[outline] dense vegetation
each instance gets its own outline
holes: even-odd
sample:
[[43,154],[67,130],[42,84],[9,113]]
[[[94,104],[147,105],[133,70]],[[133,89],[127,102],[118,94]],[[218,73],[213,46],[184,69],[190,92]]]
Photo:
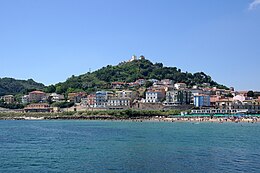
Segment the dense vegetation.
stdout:
[[44,117],[48,119],[59,118],[64,119],[68,118],[83,119],[93,119],[92,115],[93,116],[99,119],[105,119],[109,116],[112,119],[123,119],[148,118],[152,118],[158,116],[163,116],[167,117],[171,115],[179,115],[181,111],[179,110],[133,110],[130,109],[126,110],[103,110],[97,111],[99,110],[93,111],[85,111],[77,112],[73,111],[69,112],[53,113],[4,113],[6,112],[0,113],[0,120],[1,118],[5,119],[17,117],[36,117],[34,118]]
[[5,102],[2,100],[0,100],[0,106],[1,108],[14,109],[23,109],[24,107],[24,105],[16,103],[9,103],[11,104],[7,103],[3,103]]
[[[226,88],[224,85],[220,85],[216,82],[212,80],[210,76],[202,72],[193,73],[183,72],[179,69],[175,67],[166,67],[161,63],[153,63],[148,60],[142,59],[144,60],[136,60],[131,62],[127,62],[121,63],[115,66],[109,65],[91,73],[90,72],[79,76],[73,76],[69,78],[64,82],[53,85],[46,87],[42,84],[36,82],[31,79],[27,80],[18,80],[11,78],[0,78],[0,96],[2,95],[11,94],[15,95],[20,94],[25,94],[33,90],[42,90],[48,93],[56,92],[60,94],[64,94],[68,93],[73,92],[85,91],[89,93],[102,89],[111,89],[111,82],[117,82],[115,81],[126,82],[133,82],[140,78],[145,79],[155,79],[159,80],[166,79],[171,79],[174,83],[179,82],[183,82],[190,86],[197,85],[199,86],[205,83],[209,83],[211,87],[216,86],[219,88]],[[150,86],[152,84],[147,82],[146,86]]]
[[15,95],[19,93],[25,93],[32,90],[39,89],[43,89],[45,86],[43,84],[35,82],[35,81],[31,79],[27,80],[18,80],[11,78],[0,78],[0,96],[8,94],[12,94]]
[[260,92],[255,92],[251,90],[247,92],[247,97],[251,97],[256,99],[256,98],[260,97]]
[[126,82],[133,82],[140,78],[147,79],[155,79],[159,80],[166,79],[171,79],[175,83],[179,82],[183,82],[190,86],[197,85],[201,85],[204,83],[208,83],[211,87],[215,86],[219,88],[227,88],[224,86],[219,84],[211,79],[211,77],[202,72],[194,73],[183,72],[179,69],[175,67],[164,67],[162,63],[156,63],[154,64],[148,60],[137,60],[130,62],[121,63],[115,66],[109,65],[98,70],[92,73],[88,73],[78,76],[73,76],[68,79],[63,83],[59,83],[54,86],[53,84],[45,89],[49,92],[66,93],[76,91],[83,91],[92,92],[98,89],[111,89],[111,82],[117,82],[115,81]]

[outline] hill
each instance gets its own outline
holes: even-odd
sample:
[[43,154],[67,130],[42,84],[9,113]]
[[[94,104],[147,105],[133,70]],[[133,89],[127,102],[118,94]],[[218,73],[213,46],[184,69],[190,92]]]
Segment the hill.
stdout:
[[11,78],[0,78],[0,96],[8,94],[12,94],[14,95],[27,92],[28,91],[36,89],[43,89],[45,86],[43,84],[35,82],[33,79],[25,80],[19,80]]
[[119,64],[115,66],[109,65],[91,73],[90,72],[79,76],[73,76],[67,79],[65,82],[56,84],[55,86],[52,85],[47,88],[47,91],[54,92],[62,93],[78,91],[84,91],[91,92],[100,89],[109,89],[111,86],[111,82],[119,81],[124,82],[133,82],[140,78],[147,79],[155,79],[159,80],[166,79],[171,79],[174,83],[181,82],[185,82],[188,86],[199,85],[206,83],[213,87],[215,86],[219,88],[227,88],[224,86],[219,84],[211,79],[211,77],[203,72],[194,73],[194,74],[187,72],[183,72],[176,67],[166,67],[161,63],[153,63],[145,59],[140,60],[136,60],[129,62],[124,62]]

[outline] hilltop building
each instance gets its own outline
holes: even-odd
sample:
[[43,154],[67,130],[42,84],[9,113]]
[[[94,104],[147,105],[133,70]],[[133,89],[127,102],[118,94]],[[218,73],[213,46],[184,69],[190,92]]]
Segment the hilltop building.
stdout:
[[138,59],[136,55],[133,55],[129,61],[127,62],[131,62],[137,60],[144,60],[145,58],[142,54]]

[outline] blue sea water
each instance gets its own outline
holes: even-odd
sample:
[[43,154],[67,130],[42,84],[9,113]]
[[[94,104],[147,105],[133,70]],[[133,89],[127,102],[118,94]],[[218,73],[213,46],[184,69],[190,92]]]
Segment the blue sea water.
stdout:
[[83,172],[182,172],[186,173],[191,172],[207,172],[211,173],[216,172],[260,172],[260,124],[242,123],[225,123],[221,124],[215,123],[186,123],[152,122],[88,121],[55,121],[0,121],[0,172],[6,173],[29,172],[74,172],[78,173]]

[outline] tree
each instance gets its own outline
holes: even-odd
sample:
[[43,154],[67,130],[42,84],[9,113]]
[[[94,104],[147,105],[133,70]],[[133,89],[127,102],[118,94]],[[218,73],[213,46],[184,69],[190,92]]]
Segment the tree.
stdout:
[[56,87],[53,85],[49,85],[51,86],[47,86],[44,90],[44,92],[49,93],[54,93],[56,91]]
[[64,85],[60,86],[56,86],[56,93],[60,94],[65,93],[66,89],[63,87]]
[[229,93],[224,96],[226,97],[233,98],[234,96],[230,93]]
[[145,86],[147,88],[151,87],[152,85],[153,87],[153,82],[149,81],[146,81]]
[[247,97],[254,97],[254,92],[251,90],[247,92]]
[[[111,82],[118,82],[116,81],[125,82],[133,82],[140,78],[147,79],[145,80],[152,79],[158,79],[156,80],[169,79],[175,82],[185,82],[188,86],[199,85],[205,83],[209,83],[212,87],[214,86],[223,88],[227,87],[220,85],[216,82],[212,80],[210,76],[202,72],[194,73],[183,72],[176,67],[166,67],[161,63],[156,63],[154,64],[148,60],[143,59],[141,60],[137,60],[135,61],[122,63],[116,66],[109,65],[91,73],[87,73],[79,76],[73,76],[68,79],[64,82],[55,85],[57,93],[65,93],[72,90],[68,88],[72,88],[74,90],[78,89],[85,90],[89,92],[98,89],[107,89],[111,88]],[[149,82],[146,87],[152,86]]]

